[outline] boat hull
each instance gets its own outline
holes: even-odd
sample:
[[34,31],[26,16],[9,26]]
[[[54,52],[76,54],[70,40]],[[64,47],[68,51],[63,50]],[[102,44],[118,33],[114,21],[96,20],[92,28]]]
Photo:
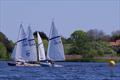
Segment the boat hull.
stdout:
[[10,63],[9,61],[8,65],[11,66],[16,66],[16,63]]
[[40,66],[40,64],[34,64],[28,63],[24,63],[20,64],[22,63],[13,62],[9,62],[8,65],[11,66]]
[[62,65],[52,64],[45,62],[43,62],[39,64],[43,67],[64,67]]

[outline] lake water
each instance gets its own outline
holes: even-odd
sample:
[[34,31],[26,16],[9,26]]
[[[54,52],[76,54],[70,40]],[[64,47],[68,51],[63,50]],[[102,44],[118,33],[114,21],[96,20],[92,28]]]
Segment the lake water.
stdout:
[[64,67],[35,67],[16,67],[8,66],[6,61],[0,61],[0,80],[120,80],[120,63],[116,63],[118,64],[114,67],[113,68],[109,67],[107,63],[92,63],[76,62],[59,62],[56,64],[60,64],[64,66]]

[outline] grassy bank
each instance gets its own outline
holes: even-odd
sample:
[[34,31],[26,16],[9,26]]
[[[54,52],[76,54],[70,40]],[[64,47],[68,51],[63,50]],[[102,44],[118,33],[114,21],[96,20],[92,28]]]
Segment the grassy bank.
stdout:
[[[101,59],[89,58],[83,58],[79,59],[68,59],[65,61],[72,62],[108,62],[109,59]],[[115,59],[114,58],[115,62],[120,62],[120,60]]]

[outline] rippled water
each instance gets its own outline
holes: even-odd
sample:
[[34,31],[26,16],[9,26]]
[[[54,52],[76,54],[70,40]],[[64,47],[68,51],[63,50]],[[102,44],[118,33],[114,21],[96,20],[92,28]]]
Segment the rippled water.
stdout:
[[0,61],[0,80],[120,80],[120,63],[119,63],[113,68],[109,67],[107,63],[91,63],[75,62],[60,62],[56,64],[60,64],[65,66],[63,67],[34,67],[16,67],[8,66],[6,61]]

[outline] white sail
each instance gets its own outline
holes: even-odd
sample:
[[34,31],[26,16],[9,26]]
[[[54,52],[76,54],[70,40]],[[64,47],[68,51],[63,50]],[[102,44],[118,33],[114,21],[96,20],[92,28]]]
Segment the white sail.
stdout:
[[30,55],[30,50],[28,44],[27,38],[23,28],[21,23],[20,28],[18,36],[18,39],[16,43],[15,47],[12,54],[12,58],[16,61],[29,61]]
[[42,40],[38,32],[37,31],[38,43],[38,52],[39,60],[41,61],[42,60],[46,60],[44,47]]
[[64,51],[63,46],[60,35],[58,35],[58,33],[55,27],[54,22],[52,22],[51,30],[50,33],[49,40],[48,49],[47,58],[54,61],[61,61],[65,60]]
[[30,51],[31,55],[29,59],[31,61],[37,61],[37,53],[36,49],[37,51],[35,42],[34,38],[33,33],[30,26],[28,28],[28,44],[30,48]]

